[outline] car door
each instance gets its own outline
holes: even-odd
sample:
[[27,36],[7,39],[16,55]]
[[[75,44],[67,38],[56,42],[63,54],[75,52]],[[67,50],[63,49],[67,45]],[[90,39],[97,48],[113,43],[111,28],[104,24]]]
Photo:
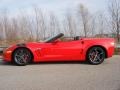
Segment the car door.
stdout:
[[61,60],[65,61],[66,60],[80,60],[81,59],[82,45],[80,40],[76,41],[64,42],[50,43],[48,48],[46,48],[47,52],[45,55],[46,59],[48,60],[52,60],[56,61]]

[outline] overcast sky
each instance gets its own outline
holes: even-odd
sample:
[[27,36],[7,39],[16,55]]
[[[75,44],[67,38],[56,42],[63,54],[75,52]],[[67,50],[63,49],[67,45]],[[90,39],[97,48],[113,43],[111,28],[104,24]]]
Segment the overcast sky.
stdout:
[[14,14],[16,13],[20,10],[24,10],[29,12],[29,14],[32,10],[32,8],[36,6],[41,8],[42,9],[46,11],[52,11],[58,14],[61,14],[67,11],[68,10],[72,10],[76,9],[79,4],[81,3],[85,5],[91,12],[102,11],[107,7],[106,2],[108,0],[0,0],[0,11],[5,10],[3,9],[7,9],[12,13],[10,14]]

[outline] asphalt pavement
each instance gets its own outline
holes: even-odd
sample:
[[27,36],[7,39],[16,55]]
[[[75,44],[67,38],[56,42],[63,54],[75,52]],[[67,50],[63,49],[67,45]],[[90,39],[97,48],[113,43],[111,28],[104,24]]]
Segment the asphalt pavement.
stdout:
[[0,90],[120,90],[120,56],[116,56],[118,55],[111,57],[113,58],[106,59],[104,63],[100,65],[90,65],[86,63],[77,62],[61,63],[45,63],[33,64],[25,66],[16,66],[9,63],[6,63],[0,60]]

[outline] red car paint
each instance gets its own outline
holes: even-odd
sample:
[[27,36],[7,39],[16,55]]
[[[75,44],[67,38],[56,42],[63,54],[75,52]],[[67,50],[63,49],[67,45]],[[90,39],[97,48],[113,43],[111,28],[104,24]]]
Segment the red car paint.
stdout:
[[106,58],[112,57],[112,56],[114,52],[114,39],[110,38],[84,38],[79,40],[73,41],[64,42],[62,41],[55,41],[50,43],[46,43],[34,42],[26,43],[25,46],[20,46],[14,45],[8,48],[4,51],[4,61],[6,61],[11,62],[12,60],[12,55],[15,49],[22,47],[28,48],[32,53],[34,57],[33,56],[33,61],[36,62],[40,62],[57,61],[84,61],[86,60],[86,56],[88,51],[91,47],[98,46],[103,47],[105,50],[107,55]]

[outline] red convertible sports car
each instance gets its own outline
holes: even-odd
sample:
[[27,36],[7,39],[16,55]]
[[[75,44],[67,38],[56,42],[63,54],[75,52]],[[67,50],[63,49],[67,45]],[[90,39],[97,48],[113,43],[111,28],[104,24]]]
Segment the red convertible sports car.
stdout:
[[34,42],[18,44],[12,46],[3,51],[4,55],[4,61],[10,62],[14,62],[16,64],[21,66],[29,64],[31,62],[45,62],[68,61],[87,61],[91,64],[96,65],[101,64],[104,60],[106,58],[112,57],[112,56],[114,52],[114,39],[110,38],[82,38],[76,37],[75,40],[67,41],[60,41],[60,39],[64,34],[61,33],[57,35],[44,41],[45,42]]

